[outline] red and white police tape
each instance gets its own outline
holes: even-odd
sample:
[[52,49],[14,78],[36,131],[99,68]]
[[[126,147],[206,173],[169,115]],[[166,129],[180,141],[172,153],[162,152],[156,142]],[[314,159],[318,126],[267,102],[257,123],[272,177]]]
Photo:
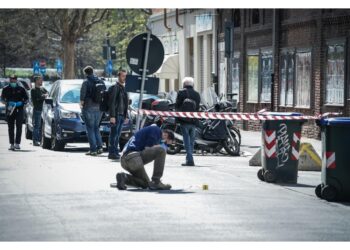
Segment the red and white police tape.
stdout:
[[315,116],[295,116],[273,115],[269,115],[268,113],[264,114],[264,112],[252,113],[247,113],[213,112],[189,112],[167,111],[162,111],[146,110],[142,109],[138,111],[142,115],[146,115],[168,117],[193,118],[200,119],[208,119],[231,120],[247,120],[245,121],[252,120],[306,120],[319,119],[323,117],[326,117],[330,115],[339,115],[342,113],[326,113],[321,115]]

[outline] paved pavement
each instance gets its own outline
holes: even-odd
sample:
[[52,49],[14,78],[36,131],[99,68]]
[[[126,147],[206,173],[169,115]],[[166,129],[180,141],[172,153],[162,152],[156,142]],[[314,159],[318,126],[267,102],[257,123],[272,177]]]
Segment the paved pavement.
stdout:
[[[257,168],[248,166],[249,157],[203,156],[195,156],[197,167],[180,167],[185,155],[168,156],[163,181],[173,184],[173,191],[154,192],[137,190],[119,191],[108,186],[115,181],[115,173],[121,170],[119,162],[108,161],[106,153],[99,157],[88,157],[83,154],[87,149],[85,144],[71,144],[65,152],[55,152],[32,146],[30,141],[23,140],[21,152],[8,152],[7,126],[0,123],[0,241],[200,241],[324,241],[328,240],[349,241],[350,235],[349,204],[331,203],[318,199],[314,194],[314,187],[320,183],[320,172],[299,172],[299,180],[297,185],[285,185],[269,184],[259,181],[256,176]],[[247,152],[255,152],[260,142],[260,133],[243,132],[242,149]],[[209,184],[209,191],[202,190],[202,184]],[[150,175],[153,167],[149,165],[147,169]]]

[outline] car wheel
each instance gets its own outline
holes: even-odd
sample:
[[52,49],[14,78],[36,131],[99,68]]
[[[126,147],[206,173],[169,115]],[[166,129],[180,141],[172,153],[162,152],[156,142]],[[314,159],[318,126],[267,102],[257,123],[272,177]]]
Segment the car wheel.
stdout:
[[119,140],[119,144],[120,152],[123,151],[125,145],[128,141],[121,138]]
[[257,176],[259,180],[264,181],[265,181],[264,177],[264,173],[263,169],[259,169],[258,173],[257,171]]
[[337,198],[337,191],[333,186],[327,185],[322,189],[321,194],[322,198],[330,202],[335,201]]
[[276,174],[273,172],[269,170],[266,170],[264,173],[264,180],[269,183],[272,183],[276,181]]
[[315,189],[315,193],[318,198],[322,199],[322,192],[321,194],[322,188],[322,184],[319,184]]
[[33,132],[29,130],[28,125],[26,125],[25,132],[25,138],[29,140],[32,140]]
[[51,147],[51,141],[50,139],[45,137],[45,125],[46,124],[42,123],[42,140],[41,144],[43,149],[50,149]]
[[63,151],[65,147],[65,143],[62,141],[57,139],[56,131],[55,130],[55,126],[53,122],[53,124],[51,138],[51,149],[55,151]]

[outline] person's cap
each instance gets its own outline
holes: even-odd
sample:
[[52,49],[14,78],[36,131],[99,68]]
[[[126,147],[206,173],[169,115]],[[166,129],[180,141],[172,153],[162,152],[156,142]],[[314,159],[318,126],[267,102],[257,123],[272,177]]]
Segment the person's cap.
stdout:
[[17,76],[15,74],[11,74],[9,78],[10,79],[12,79],[17,80]]
[[90,75],[93,74],[94,69],[93,68],[92,66],[86,66],[83,70],[86,75]]

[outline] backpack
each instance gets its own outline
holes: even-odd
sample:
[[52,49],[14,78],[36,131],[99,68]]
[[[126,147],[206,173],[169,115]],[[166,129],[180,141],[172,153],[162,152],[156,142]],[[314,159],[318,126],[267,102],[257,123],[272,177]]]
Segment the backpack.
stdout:
[[[187,97],[183,102],[182,106],[181,107],[181,111],[184,112],[196,112],[197,108],[196,110],[197,105],[195,101],[191,99],[190,98],[189,94],[188,89],[186,89]],[[188,123],[196,124],[197,122],[197,120],[192,118],[183,118],[179,117],[178,120],[178,121]]]
[[106,86],[104,82],[100,79],[96,80],[98,81],[93,82],[91,89],[90,96],[93,102],[96,103],[101,104],[103,99],[104,93],[106,90]]
[[186,112],[196,112],[197,109],[196,108],[197,105],[195,101],[191,99],[190,100],[188,89],[186,89],[187,97],[183,102],[181,109],[181,111]]

